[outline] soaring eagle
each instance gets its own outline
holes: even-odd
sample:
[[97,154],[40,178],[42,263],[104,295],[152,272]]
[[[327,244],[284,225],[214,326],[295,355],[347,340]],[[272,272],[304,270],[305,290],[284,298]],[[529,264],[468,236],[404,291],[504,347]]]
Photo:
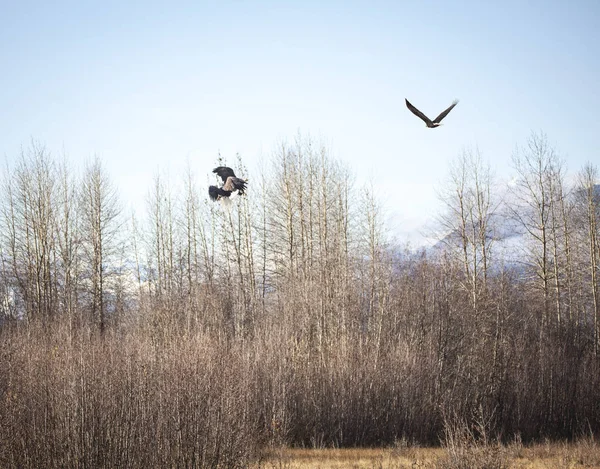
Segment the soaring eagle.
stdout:
[[415,107],[405,98],[406,105],[411,112],[424,121],[429,128],[434,128],[440,126],[442,121],[447,115],[456,105],[459,102],[456,99],[447,109],[442,112],[432,121],[428,117]]
[[213,173],[217,174],[223,180],[223,184],[221,187],[213,186],[209,186],[209,195],[212,200],[215,201],[225,198],[229,198],[230,195],[237,190],[239,195],[244,195],[246,188],[247,180],[236,177],[234,172],[231,168],[221,166],[214,169]]

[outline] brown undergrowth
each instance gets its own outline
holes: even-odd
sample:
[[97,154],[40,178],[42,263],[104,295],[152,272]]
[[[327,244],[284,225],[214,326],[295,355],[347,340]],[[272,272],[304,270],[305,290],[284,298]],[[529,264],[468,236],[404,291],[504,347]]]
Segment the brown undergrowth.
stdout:
[[[437,426],[427,431],[438,435],[443,447],[433,450],[418,446],[432,444],[417,438],[419,423],[437,424],[434,406],[418,408],[421,394],[409,391],[411,367],[401,368],[407,357],[392,349],[373,366],[371,358],[349,343],[317,355],[303,342],[289,342],[284,335],[268,334],[264,338],[240,339],[203,332],[158,334],[142,328],[114,328],[101,335],[88,329],[69,329],[66,324],[44,325],[31,323],[0,330],[0,468],[67,467],[190,467],[239,468],[257,464],[264,468],[342,467],[373,468],[420,467],[434,469],[480,469],[600,467],[600,451],[593,437],[582,437],[575,443],[545,443],[527,447],[517,439],[509,444],[499,438],[503,430],[494,411],[481,406],[474,412],[439,411]],[[261,452],[265,448],[312,447],[362,447],[387,446],[383,449],[310,450],[286,449]],[[412,431],[404,440],[401,436],[403,429]],[[402,395],[411,399],[393,401]],[[443,401],[450,410],[453,401]]]
[[236,346],[219,346],[206,335],[187,338],[173,336],[169,342],[157,342],[147,335],[107,334],[102,340],[86,337],[84,332],[72,335],[60,330],[46,334],[30,329],[4,336],[0,353],[0,468],[48,468],[87,467],[91,468],[206,467],[244,467],[254,456],[258,442],[256,423],[250,410],[252,385],[244,359]]

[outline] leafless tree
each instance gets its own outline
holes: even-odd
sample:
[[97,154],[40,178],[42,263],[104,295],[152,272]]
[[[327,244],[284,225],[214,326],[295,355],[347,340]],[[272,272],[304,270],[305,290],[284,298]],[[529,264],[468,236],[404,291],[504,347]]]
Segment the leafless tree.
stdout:
[[80,211],[81,233],[85,258],[85,269],[88,279],[88,290],[90,298],[91,317],[98,326],[101,333],[105,331],[107,320],[106,298],[107,294],[107,279],[115,267],[114,263],[114,256],[118,252],[119,232],[122,225],[119,219],[121,208],[119,203],[118,194],[99,158],[95,157],[93,161],[87,164],[81,185],[80,194]]
[[69,170],[67,161],[65,156],[58,167],[58,190],[56,195],[57,201],[57,214],[55,219],[56,225],[57,252],[60,268],[57,274],[61,291],[61,306],[69,318],[70,325],[75,319],[79,319],[79,286],[81,261],[79,232],[77,202],[77,182]]
[[587,164],[581,171],[578,178],[578,187],[581,201],[585,208],[585,225],[587,237],[587,253],[589,274],[589,291],[591,292],[592,306],[592,321],[594,325],[594,353],[598,354],[600,335],[599,313],[600,309],[600,225],[600,192],[598,182],[598,172],[597,167],[591,164]]
[[488,164],[484,163],[478,150],[464,150],[451,168],[448,185],[440,194],[440,200],[445,204],[445,210],[438,218],[445,233],[444,242],[452,254],[458,254],[461,259],[465,282],[464,287],[469,293],[474,311],[479,309],[480,298],[485,294],[491,261],[491,254],[494,238],[494,217],[497,206],[492,194],[493,178]]
[[57,312],[58,290],[56,279],[56,258],[55,231],[57,183],[56,167],[44,147],[34,142],[30,148],[22,153],[16,168],[12,171],[8,171],[4,183],[4,192],[3,217],[5,228],[5,241],[12,268],[12,275],[24,306],[22,313],[28,319],[38,318],[45,319]]
[[531,260],[538,290],[542,293],[543,305],[540,331],[541,335],[550,321],[551,307],[551,286],[555,273],[553,267],[552,236],[553,217],[557,200],[554,182],[558,166],[558,157],[555,151],[550,146],[545,135],[533,133],[529,138],[525,149],[518,149],[513,156],[513,163],[518,176],[512,191],[516,204],[511,207],[511,212],[525,230],[531,242],[530,247]]

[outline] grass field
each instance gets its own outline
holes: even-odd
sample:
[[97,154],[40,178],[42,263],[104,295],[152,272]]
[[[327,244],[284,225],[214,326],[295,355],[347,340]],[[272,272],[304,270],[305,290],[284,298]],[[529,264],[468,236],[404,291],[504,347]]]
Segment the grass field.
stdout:
[[288,448],[273,449],[266,453],[257,468],[262,469],[401,469],[405,468],[442,469],[544,469],[600,468],[600,444],[587,439],[576,443],[550,443],[531,446],[516,445],[482,448],[461,454],[460,458],[443,448],[432,448],[410,447],[378,449],[292,449]]

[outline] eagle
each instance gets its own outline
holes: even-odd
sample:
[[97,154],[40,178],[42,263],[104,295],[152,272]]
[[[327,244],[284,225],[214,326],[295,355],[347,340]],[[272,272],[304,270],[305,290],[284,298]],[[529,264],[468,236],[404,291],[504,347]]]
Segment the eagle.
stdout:
[[208,190],[210,198],[214,201],[221,200],[224,198],[229,198],[237,189],[238,195],[245,195],[247,180],[236,177],[234,171],[228,167],[221,166],[214,169],[212,172],[218,175],[223,181],[223,185],[220,187],[210,185]]
[[454,107],[458,104],[458,100],[454,100],[452,104],[445,110],[438,115],[433,121],[415,107],[405,98],[406,105],[410,111],[418,117],[423,120],[428,128],[435,128],[441,125],[441,122]]

